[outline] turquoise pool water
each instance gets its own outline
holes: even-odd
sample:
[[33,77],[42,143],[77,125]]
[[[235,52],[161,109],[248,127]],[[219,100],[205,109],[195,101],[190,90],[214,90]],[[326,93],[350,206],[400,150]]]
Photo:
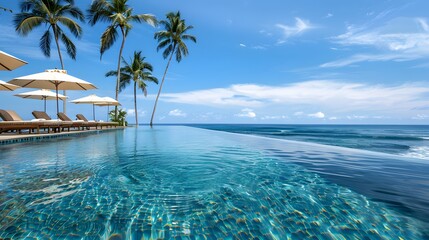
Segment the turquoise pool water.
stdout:
[[294,239],[401,239],[427,239],[429,195],[429,165],[424,161],[356,150],[272,139],[177,126],[162,126],[151,129],[147,127],[102,133],[95,135],[0,146],[0,238],[79,239],[147,239],[151,238],[196,239]]

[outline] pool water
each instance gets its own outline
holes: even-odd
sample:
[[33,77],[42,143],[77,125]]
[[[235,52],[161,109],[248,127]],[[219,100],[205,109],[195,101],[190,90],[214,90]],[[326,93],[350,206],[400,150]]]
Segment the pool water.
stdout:
[[163,126],[153,128],[143,127],[103,133],[95,135],[0,146],[0,238],[87,239],[289,239],[426,239],[428,235],[429,178],[426,173],[429,168],[427,162],[393,156],[334,147],[249,136],[178,126]]

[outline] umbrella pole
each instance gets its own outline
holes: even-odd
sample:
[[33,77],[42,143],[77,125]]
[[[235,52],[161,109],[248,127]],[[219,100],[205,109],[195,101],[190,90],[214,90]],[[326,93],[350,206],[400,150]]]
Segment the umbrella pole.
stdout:
[[106,122],[109,122],[109,105],[107,105],[107,115]]
[[93,118],[95,122],[95,104],[93,104]]
[[55,84],[56,88],[56,100],[57,114],[57,116],[59,112],[59,108],[58,95],[58,83]]

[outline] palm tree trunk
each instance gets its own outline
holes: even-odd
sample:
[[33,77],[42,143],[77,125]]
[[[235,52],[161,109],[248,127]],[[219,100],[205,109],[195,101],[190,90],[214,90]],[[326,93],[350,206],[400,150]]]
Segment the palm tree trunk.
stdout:
[[136,127],[138,127],[138,119],[137,106],[136,95],[137,83],[135,80],[134,85],[134,99],[135,111],[135,115]]
[[[120,78],[121,73],[120,72],[120,67],[121,63],[122,53],[124,46],[126,38],[124,29],[121,26],[122,37],[123,35],[123,37],[119,54],[118,61],[117,70],[117,74],[116,91],[115,100],[118,101],[119,90]],[[115,106],[115,119],[119,118],[118,117],[118,108],[119,107]]]
[[[57,27],[56,25],[52,25],[53,33],[54,31],[54,36],[60,61],[62,70],[64,70],[64,65],[60,49],[58,40]],[[59,111],[58,94],[58,88],[56,92],[57,96],[55,97],[57,97],[56,102],[57,100],[57,115]],[[63,111],[66,115],[66,101],[63,101]],[[65,97],[66,95],[66,91],[64,89],[63,93]]]
[[170,57],[167,64],[162,80],[160,86],[156,99],[154,106],[154,107],[151,118],[150,124],[151,128],[153,126],[153,122],[154,116],[156,110],[157,104],[160,94],[161,93],[165,78],[167,72],[171,61],[176,48],[177,47],[174,47]]

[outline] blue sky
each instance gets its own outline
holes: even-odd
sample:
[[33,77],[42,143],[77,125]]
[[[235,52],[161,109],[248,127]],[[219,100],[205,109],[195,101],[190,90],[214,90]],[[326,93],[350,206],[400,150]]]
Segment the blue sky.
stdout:
[[[261,123],[376,124],[426,124],[429,118],[429,2],[404,0],[378,1],[369,0],[355,1],[330,0],[322,1],[203,1],[191,0],[184,2],[169,0],[150,1],[130,0],[135,13],[151,13],[162,20],[167,12],[180,10],[187,23],[195,27],[191,33],[197,37],[197,44],[188,42],[190,54],[179,63],[173,62],[169,70],[155,117],[155,123]],[[99,39],[107,24],[100,23],[93,27],[83,23],[84,34],[81,40],[74,39],[77,49],[77,61],[65,58],[65,67],[70,74],[93,83],[99,89],[88,91],[67,91],[71,100],[91,94],[114,97],[115,78],[104,78],[105,72],[115,69],[120,41],[106,52],[100,62]],[[13,14],[1,11],[0,24],[0,49],[29,62],[29,64],[10,72],[0,71],[0,79],[7,81],[12,78],[61,67],[54,50],[50,59],[44,57],[37,45],[43,28],[36,30],[27,37],[20,37],[15,33],[12,22]],[[166,63],[156,48],[157,43],[152,36],[158,29],[145,24],[136,24],[128,36],[123,56],[128,60],[135,50],[141,50],[154,67],[154,75],[161,79]],[[31,119],[31,111],[43,109],[42,101],[21,99],[12,95],[32,89],[20,89],[13,92],[0,92],[1,109],[15,109],[23,118]],[[149,84],[147,99],[141,93],[138,98],[139,122],[148,124],[158,86]],[[132,85],[120,94],[120,101],[128,113],[128,121],[134,123]],[[80,113],[91,116],[92,106],[68,103],[67,113],[71,116]],[[3,6],[18,12],[18,1],[6,1]],[[105,120],[106,107],[97,107],[97,118]],[[55,116],[55,102],[48,102],[48,114]],[[81,10],[87,10],[90,1],[76,1]]]

